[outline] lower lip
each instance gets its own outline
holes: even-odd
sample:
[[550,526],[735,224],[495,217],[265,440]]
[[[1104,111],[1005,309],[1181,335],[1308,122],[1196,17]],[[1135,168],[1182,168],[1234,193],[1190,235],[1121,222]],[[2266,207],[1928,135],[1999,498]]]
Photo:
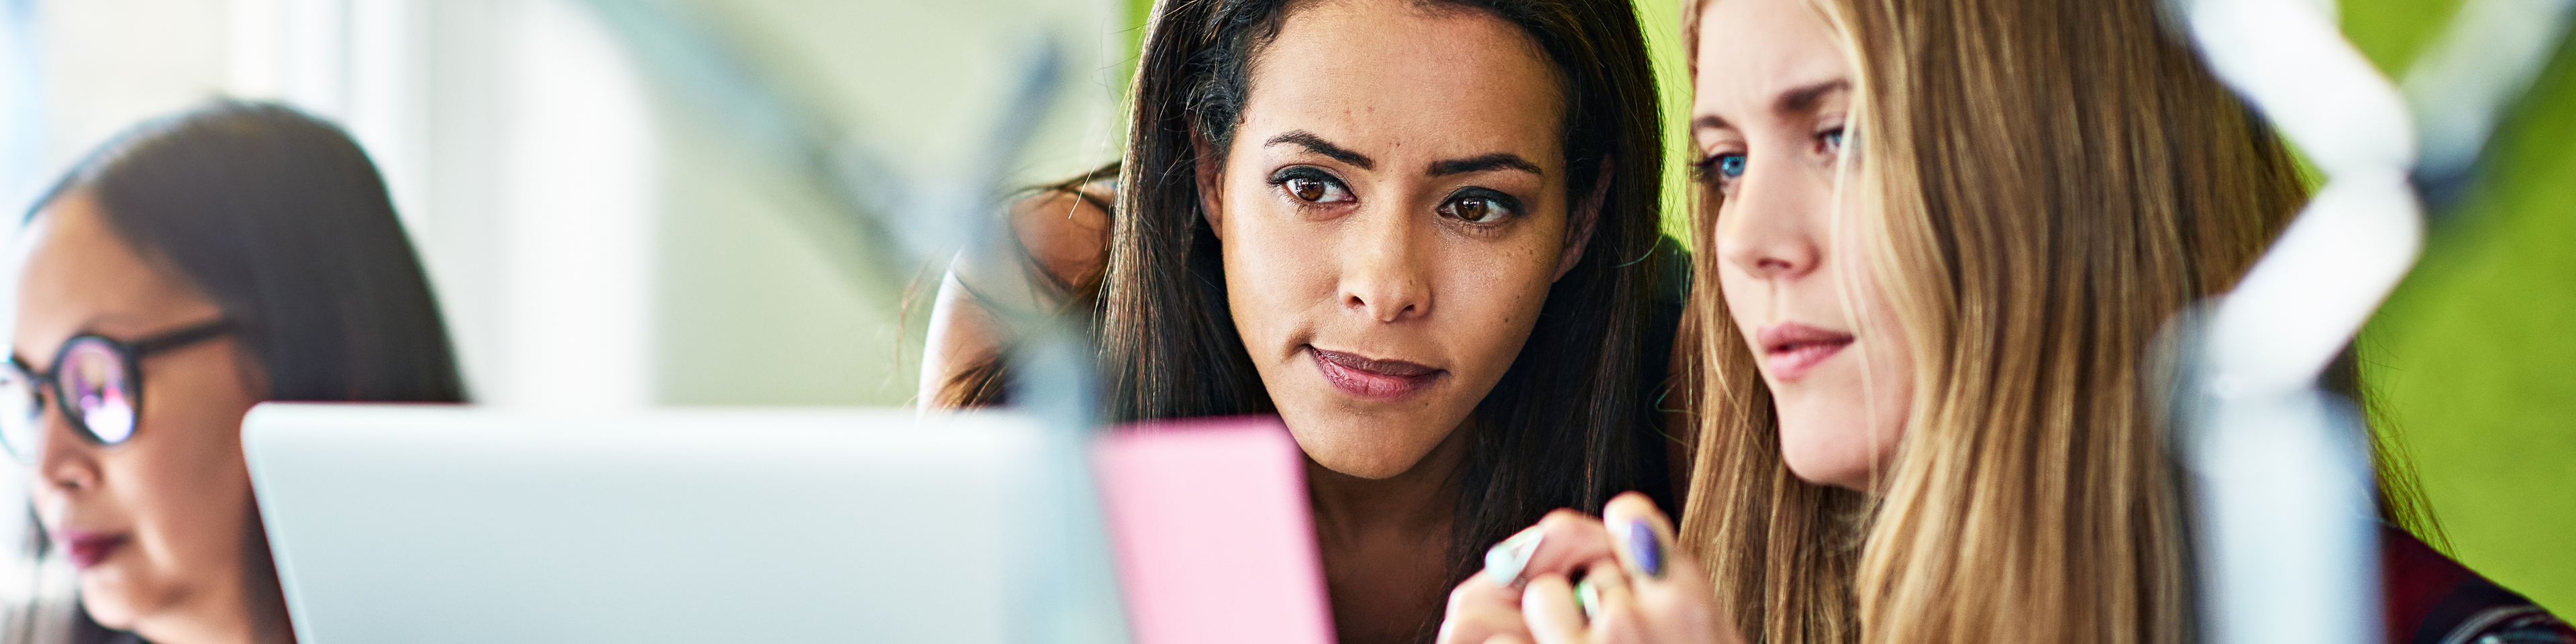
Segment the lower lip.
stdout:
[[1800,379],[1819,364],[1838,354],[1849,345],[1849,341],[1828,343],[1821,342],[1801,344],[1790,350],[1770,353],[1764,360],[1773,379],[1784,382],[1794,381]]
[[87,569],[103,563],[126,544],[127,539],[121,535],[111,537],[86,537],[70,540],[66,545],[65,549],[74,567],[80,569]]
[[1308,354],[1326,380],[1345,393],[1358,398],[1380,401],[1394,401],[1409,397],[1426,389],[1436,380],[1440,372],[1411,376],[1398,376],[1371,372],[1345,366],[1322,358],[1309,349]]

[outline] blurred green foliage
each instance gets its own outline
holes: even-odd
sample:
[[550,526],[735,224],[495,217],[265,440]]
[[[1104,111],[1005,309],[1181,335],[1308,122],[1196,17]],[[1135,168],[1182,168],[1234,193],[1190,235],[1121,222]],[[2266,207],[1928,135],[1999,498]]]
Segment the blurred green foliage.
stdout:
[[[2560,46],[2555,59],[2504,123],[2486,155],[2484,172],[2457,207],[2439,214],[2421,264],[2365,331],[2361,340],[2365,378],[2383,418],[2410,452],[2453,555],[2473,569],[2563,615],[2576,615],[2576,371],[2576,241],[2576,47]],[[1678,0],[1640,0],[1637,5],[1662,84],[1667,127],[1666,230],[1685,240],[1687,144],[1682,129],[1690,94],[1679,37]],[[2440,34],[2461,0],[2342,0],[2342,17],[2347,34],[2368,57],[2394,78]],[[1131,0],[1137,25],[1150,14],[1151,0]]]

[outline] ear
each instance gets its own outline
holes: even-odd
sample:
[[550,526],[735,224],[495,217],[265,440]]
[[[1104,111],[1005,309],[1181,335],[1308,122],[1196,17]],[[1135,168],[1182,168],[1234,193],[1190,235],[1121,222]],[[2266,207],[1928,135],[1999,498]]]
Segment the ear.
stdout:
[[1571,213],[1569,232],[1552,281],[1561,280],[1581,259],[1593,233],[1609,188],[1613,184],[1614,174],[1612,159],[1606,156],[1601,162],[1593,190]]
[[1200,201],[1200,213],[1220,241],[1223,235],[1222,188],[1223,183],[1222,160],[1214,156],[1220,152],[1196,128],[1192,128],[1190,137],[1194,150],[1194,156],[1196,191]]

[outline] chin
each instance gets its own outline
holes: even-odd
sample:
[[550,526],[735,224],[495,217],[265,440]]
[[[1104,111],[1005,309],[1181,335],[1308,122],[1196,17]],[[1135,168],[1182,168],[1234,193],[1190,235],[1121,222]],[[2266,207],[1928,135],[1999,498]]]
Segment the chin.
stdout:
[[[1859,436],[1862,432],[1847,428],[1829,428],[1806,426],[1784,418],[1780,426],[1780,451],[1785,465],[1794,476],[1807,483],[1859,490],[1870,489],[1873,472],[1871,455],[1867,453],[1868,441]],[[1848,436],[1830,436],[1834,433],[1852,434]]]
[[1418,437],[1397,435],[1386,428],[1423,427],[1409,419],[1380,420],[1343,418],[1324,422],[1301,422],[1300,416],[1283,409],[1282,414],[1290,429],[1290,433],[1310,460],[1327,469],[1344,475],[1373,480],[1391,478],[1409,471],[1445,438],[1446,434]]
[[1359,478],[1374,480],[1390,478],[1409,470],[1419,459],[1419,454],[1409,460],[1388,450],[1363,447],[1368,441],[1352,441],[1340,436],[1315,436],[1311,433],[1292,430],[1292,434],[1308,457],[1318,465],[1338,473]]
[[98,580],[85,573],[80,580],[80,604],[91,619],[102,626],[118,630],[131,630],[136,620],[135,608],[122,585],[113,582]]

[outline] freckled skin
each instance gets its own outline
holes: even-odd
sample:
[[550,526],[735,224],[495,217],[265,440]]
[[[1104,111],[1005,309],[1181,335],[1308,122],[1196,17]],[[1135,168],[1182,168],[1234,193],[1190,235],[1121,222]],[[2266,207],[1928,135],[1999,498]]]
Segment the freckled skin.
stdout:
[[[1302,6],[1250,69],[1252,92],[1220,173],[1202,167],[1203,208],[1222,242],[1229,309],[1265,386],[1310,462],[1309,479],[1340,642],[1351,644],[1404,641],[1439,615],[1449,528],[1469,415],[1504,374],[1528,338],[1551,284],[1577,257],[1567,252],[1570,223],[1561,135],[1561,90],[1546,55],[1518,28],[1484,12],[1419,7],[1405,0],[1342,0]],[[1424,388],[1394,401],[1355,396],[1328,382],[1311,349],[1415,363],[1440,370]],[[1520,214],[1483,226],[1440,214],[1442,205],[1475,188],[1508,195],[1520,203]],[[1273,181],[1300,165],[1327,173],[1348,192],[1348,202],[1308,203]],[[1434,177],[1432,163],[1497,153],[1526,158],[1538,172],[1504,168]],[[1274,138],[1301,131],[1372,161],[1364,167]]]
[[[1557,108],[1549,97],[1557,91],[1542,53],[1510,24],[1478,13],[1421,11],[1399,2],[1351,2],[1316,5],[1293,15],[1252,71],[1254,90],[1226,164],[1211,217],[1223,242],[1230,309],[1267,387],[1310,457],[1335,471],[1367,479],[1402,474],[1459,425],[1515,358],[1554,279],[1568,224]],[[1307,345],[1434,366],[1449,372],[1429,391],[1392,405],[1351,399],[1326,383],[1300,347]],[[1526,215],[1488,230],[1437,216],[1435,209],[1461,186],[1483,186],[1523,197]],[[1276,169],[1294,165],[1322,167],[1345,179],[1358,204],[1349,208],[1305,208],[1269,182]],[[1509,171],[1427,177],[1430,163],[1499,151],[1514,153],[1538,163],[1545,176]],[[1373,169],[1364,169],[1289,145],[1263,145],[1276,134],[1302,130],[1373,159]]]
[[[95,620],[164,643],[279,641],[287,637],[272,571],[252,570],[250,535],[255,531],[253,500],[239,441],[240,421],[263,396],[257,368],[232,337],[226,336],[148,356],[142,363],[141,418],[130,441],[106,448],[82,440],[49,402],[29,486],[43,527],[58,534],[65,529],[124,534],[129,540],[97,565],[79,572],[82,602]],[[50,370],[55,350],[73,335],[92,332],[127,342],[220,318],[220,309],[137,254],[111,231],[91,199],[76,193],[48,207],[25,229],[13,352],[38,370]]]

